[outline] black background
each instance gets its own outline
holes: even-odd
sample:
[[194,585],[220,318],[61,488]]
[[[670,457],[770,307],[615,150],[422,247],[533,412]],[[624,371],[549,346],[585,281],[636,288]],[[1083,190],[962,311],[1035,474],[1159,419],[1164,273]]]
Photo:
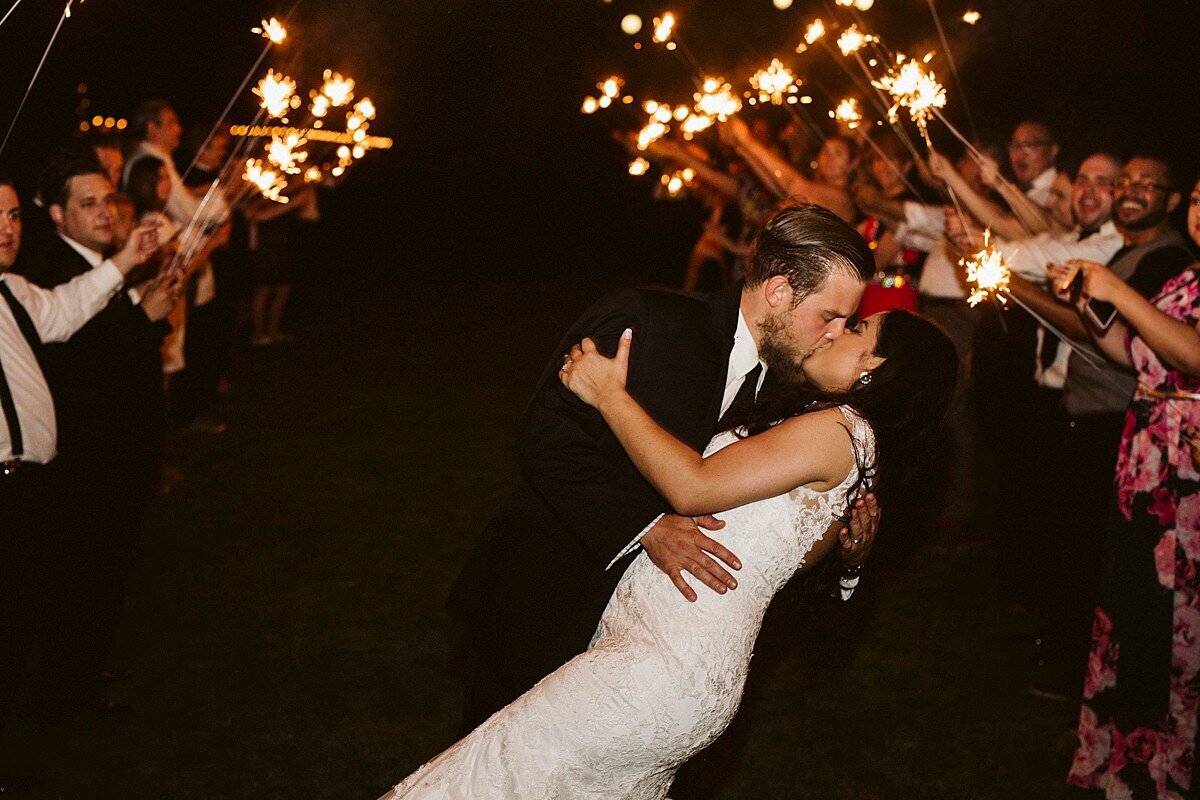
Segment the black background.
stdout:
[[[304,90],[317,85],[322,67],[332,67],[353,76],[381,110],[370,132],[396,138],[394,150],[371,153],[325,201],[331,246],[326,288],[362,291],[396,290],[411,280],[499,280],[600,274],[620,280],[676,281],[700,215],[691,204],[652,202],[649,181],[625,174],[626,157],[608,136],[612,128],[640,126],[632,108],[613,108],[589,118],[579,113],[580,102],[608,73],[622,74],[634,95],[681,103],[691,94],[688,72],[674,56],[648,43],[650,18],[668,6],[629,0],[568,0],[488,3],[459,0],[300,0],[290,25],[291,37],[262,66],[286,67]],[[1148,144],[1169,154],[1189,189],[1198,173],[1196,65],[1197,3],[1075,0],[979,0],[983,20],[973,28],[959,21],[965,3],[937,2],[964,82],[960,93],[942,61],[939,76],[948,87],[950,119],[967,132],[964,93],[981,136],[1003,143],[1016,120],[1041,116],[1058,131],[1067,160],[1098,146],[1127,150]],[[176,104],[186,124],[212,123],[257,58],[263,41],[248,30],[263,16],[288,14],[288,2],[86,0],[65,23],[0,163],[26,192],[50,151],[77,128],[77,84],[87,83],[92,113],[127,117],[144,97],[163,96]],[[791,53],[812,16],[849,21],[843,10],[806,0],[781,13],[767,0],[683,0],[669,7],[680,17],[679,34],[706,69],[738,83],[776,54],[838,94],[854,90],[825,52]],[[5,67],[0,84],[0,126],[10,120],[63,7],[55,2],[25,0],[0,31]],[[878,0],[865,19],[890,48],[918,54],[940,47],[924,0]],[[641,13],[648,23],[636,40],[621,33],[618,20],[629,12]],[[255,110],[248,88],[231,117],[247,122]],[[953,151],[955,142],[934,122],[934,139]],[[810,112],[821,116],[829,106],[818,91]]]

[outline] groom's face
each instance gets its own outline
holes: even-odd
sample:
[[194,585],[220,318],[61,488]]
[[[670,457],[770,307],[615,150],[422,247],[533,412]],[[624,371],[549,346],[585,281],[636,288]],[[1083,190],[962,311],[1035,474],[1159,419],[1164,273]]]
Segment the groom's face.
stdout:
[[847,322],[857,310],[865,285],[857,277],[839,270],[831,275],[822,288],[794,305],[790,287],[786,290],[788,299],[779,305],[779,310],[767,316],[760,324],[760,355],[777,377],[787,383],[795,383],[804,380],[799,365],[815,351],[825,348],[844,333]]

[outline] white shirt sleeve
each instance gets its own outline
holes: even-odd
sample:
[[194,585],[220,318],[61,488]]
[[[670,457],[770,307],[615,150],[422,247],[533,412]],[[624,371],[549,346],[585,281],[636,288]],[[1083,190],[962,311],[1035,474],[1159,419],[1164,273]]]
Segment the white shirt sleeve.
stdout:
[[1064,262],[1070,259],[1082,259],[1106,263],[1121,246],[1123,241],[1119,234],[1096,233],[1079,242],[1073,232],[1064,235],[1043,234],[1023,240],[1005,243],[1000,247],[1011,269],[1031,282],[1044,283],[1047,277],[1047,264]]
[[927,252],[931,251],[941,240],[945,230],[945,216],[941,207],[906,201],[903,205],[905,217],[903,222],[898,225],[895,231],[896,238],[903,246]]
[[121,288],[125,277],[109,259],[100,265],[51,290],[47,290],[30,283],[19,275],[7,274],[4,279],[33,322],[43,342],[59,342],[67,340],[101,310]]
[[644,537],[666,514],[659,514],[628,544],[618,553],[605,569],[609,569],[618,561],[626,555],[637,548]]

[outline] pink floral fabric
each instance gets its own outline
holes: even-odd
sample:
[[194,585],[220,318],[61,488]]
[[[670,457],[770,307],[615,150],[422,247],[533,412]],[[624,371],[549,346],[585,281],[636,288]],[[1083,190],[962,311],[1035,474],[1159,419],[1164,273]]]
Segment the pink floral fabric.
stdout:
[[[1161,800],[1181,798],[1192,788],[1200,685],[1200,477],[1186,433],[1189,426],[1200,430],[1200,401],[1136,396],[1128,412],[1115,477],[1118,508],[1123,518],[1158,532],[1157,539],[1150,542],[1158,585],[1172,593],[1172,643],[1166,716],[1155,724],[1142,724],[1124,731],[1104,709],[1114,707],[1109,696],[1121,692],[1120,631],[1114,631],[1111,610],[1098,606],[1093,625],[1092,646],[1085,679],[1084,700],[1078,728],[1079,744],[1067,781],[1082,788],[1103,789],[1110,800],[1156,795]],[[1200,393],[1200,378],[1180,373],[1162,362],[1142,339],[1134,335],[1126,344],[1141,385],[1162,391]],[[1152,302],[1166,314],[1194,326],[1200,317],[1200,277],[1193,267],[1166,284]]]

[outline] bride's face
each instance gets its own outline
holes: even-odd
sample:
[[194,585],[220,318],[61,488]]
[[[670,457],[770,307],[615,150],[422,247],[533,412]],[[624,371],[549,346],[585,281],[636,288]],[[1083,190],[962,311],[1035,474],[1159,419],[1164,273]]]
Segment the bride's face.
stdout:
[[854,328],[847,328],[844,334],[812,352],[803,362],[802,370],[807,381],[825,392],[844,392],[860,379],[863,372],[869,372],[883,363],[884,359],[875,353],[879,330],[885,311],[862,320]]

